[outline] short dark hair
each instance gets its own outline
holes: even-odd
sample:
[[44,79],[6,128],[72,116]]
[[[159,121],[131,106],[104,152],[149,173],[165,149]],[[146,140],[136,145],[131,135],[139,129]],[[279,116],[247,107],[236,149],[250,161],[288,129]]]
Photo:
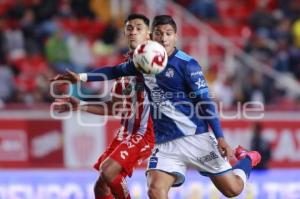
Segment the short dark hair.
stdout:
[[177,32],[177,26],[173,18],[169,15],[158,15],[156,16],[155,16],[152,23],[151,30],[153,31],[156,26],[160,25],[164,25],[168,24],[172,26],[175,32]]
[[150,21],[145,15],[136,13],[135,13],[128,15],[129,16],[125,19],[124,24],[124,25],[129,21],[136,19],[141,19],[145,24],[146,25],[149,27],[150,25]]

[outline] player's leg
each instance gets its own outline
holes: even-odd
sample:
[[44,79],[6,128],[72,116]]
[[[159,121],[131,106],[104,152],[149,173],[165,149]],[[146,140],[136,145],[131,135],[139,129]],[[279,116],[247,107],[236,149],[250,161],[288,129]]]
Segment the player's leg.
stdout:
[[215,185],[225,196],[229,197],[233,197],[239,195],[242,191],[247,178],[249,175],[252,168],[252,162],[249,157],[245,157],[239,160],[239,162],[232,168],[228,161],[223,158],[219,151],[217,147],[217,141],[212,133],[204,133],[199,135],[189,136],[178,140],[178,146],[181,147],[180,150],[185,156],[189,164],[198,170],[202,175],[209,176]]
[[94,187],[94,191],[95,199],[114,199],[114,198],[111,192],[109,187],[103,179],[102,177],[101,179],[101,175],[100,175],[96,182]]
[[229,198],[237,196],[242,192],[244,187],[244,183],[241,177],[236,175],[235,176],[232,172],[228,172],[228,173],[221,175],[211,176],[210,178],[218,190],[224,195]]
[[251,170],[255,166],[260,162],[261,158],[260,154],[258,152],[254,151],[247,151],[242,148],[243,147],[238,147],[236,151],[236,155],[239,160],[235,166],[234,164],[234,166],[230,172],[228,172],[223,175],[215,176],[211,176],[211,179],[215,185],[225,196],[230,197],[234,197],[240,194],[243,190],[246,184],[247,178],[249,178]]
[[179,186],[183,183],[185,179],[184,175],[186,171],[186,165],[183,161],[182,157],[181,157],[176,145],[176,142],[172,141],[165,143],[156,145],[154,150],[149,160],[147,174],[148,195],[150,199],[168,199],[168,193],[171,187]]
[[168,197],[168,193],[171,187],[172,187],[176,180],[176,178],[175,176],[165,172],[157,170],[151,170],[147,172],[147,179],[148,191],[148,195],[150,199],[167,199]]
[[106,160],[103,163],[100,167],[101,171],[104,178],[111,190],[114,196],[119,199],[129,199],[130,197],[126,182],[126,177],[131,176],[134,168],[138,163],[138,161],[142,159],[146,159],[151,153],[152,144],[149,144],[142,136],[138,135],[132,135],[126,139],[126,140],[119,144]]
[[106,182],[114,196],[119,199],[130,199],[130,197],[128,189],[126,185],[126,179],[127,173],[123,172],[123,168],[121,164],[115,160],[111,158],[107,158],[100,167],[101,173],[104,180]]
[[114,198],[111,192],[110,188],[107,183],[104,176],[103,177],[103,173],[100,169],[100,164],[101,166],[104,162],[111,154],[115,149],[121,142],[116,137],[109,146],[103,154],[99,157],[97,161],[94,165],[93,167],[98,171],[99,171],[99,177],[95,184],[94,189],[95,199],[112,199]]

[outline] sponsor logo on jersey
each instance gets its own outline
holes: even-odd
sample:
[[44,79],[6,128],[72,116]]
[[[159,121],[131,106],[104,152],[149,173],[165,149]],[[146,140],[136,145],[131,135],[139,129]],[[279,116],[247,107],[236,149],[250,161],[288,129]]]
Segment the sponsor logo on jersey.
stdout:
[[149,168],[156,168],[157,166],[158,161],[158,157],[154,156],[155,157],[151,157],[149,161]]
[[194,83],[197,85],[198,89],[205,87],[206,87],[206,81],[203,79],[199,78],[197,82]]
[[199,75],[202,76],[203,74],[203,72],[201,71],[195,71],[197,72],[192,72],[190,75],[191,77]]
[[213,151],[212,150],[209,154],[201,157],[197,157],[197,160],[201,162],[201,163],[208,162],[210,161],[218,158],[218,155]]

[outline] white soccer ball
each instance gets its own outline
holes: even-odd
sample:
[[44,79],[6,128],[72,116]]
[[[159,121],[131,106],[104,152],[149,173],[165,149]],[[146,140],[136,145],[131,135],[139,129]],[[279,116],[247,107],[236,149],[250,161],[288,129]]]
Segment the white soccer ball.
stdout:
[[144,73],[149,74],[158,74],[164,70],[167,64],[168,58],[167,52],[163,46],[157,42],[149,40],[149,41],[143,43],[137,46],[134,52],[133,57],[133,61],[136,68]]

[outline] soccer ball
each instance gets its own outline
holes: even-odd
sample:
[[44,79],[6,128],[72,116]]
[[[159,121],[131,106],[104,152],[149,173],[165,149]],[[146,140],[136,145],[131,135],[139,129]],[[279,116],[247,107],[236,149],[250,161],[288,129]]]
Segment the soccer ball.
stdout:
[[164,70],[167,64],[168,58],[165,48],[160,44],[157,42],[149,40],[137,46],[134,52],[133,57],[133,61],[136,68],[144,73],[149,74],[158,74]]

